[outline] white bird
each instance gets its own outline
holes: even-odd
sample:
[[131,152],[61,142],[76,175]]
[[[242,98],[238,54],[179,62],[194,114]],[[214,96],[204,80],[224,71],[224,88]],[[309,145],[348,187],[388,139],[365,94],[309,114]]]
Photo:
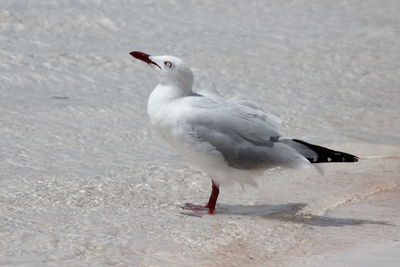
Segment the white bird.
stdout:
[[211,214],[215,213],[215,208],[219,192],[219,186],[236,182],[243,184],[247,183],[254,184],[253,178],[260,175],[265,170],[278,167],[297,168],[309,168],[312,163],[331,162],[358,162],[358,157],[345,153],[310,144],[300,140],[281,137],[278,131],[280,120],[276,117],[265,113],[255,105],[236,99],[225,99],[217,94],[203,95],[192,92],[192,86],[194,78],[191,70],[181,59],[171,56],[151,56],[143,52],[133,51],[132,56],[147,63],[159,72],[159,83],[151,93],[148,102],[148,113],[152,124],[156,131],[160,133],[164,140],[212,177],[212,191],[208,204],[204,206],[188,204],[184,207],[195,211],[204,210]]

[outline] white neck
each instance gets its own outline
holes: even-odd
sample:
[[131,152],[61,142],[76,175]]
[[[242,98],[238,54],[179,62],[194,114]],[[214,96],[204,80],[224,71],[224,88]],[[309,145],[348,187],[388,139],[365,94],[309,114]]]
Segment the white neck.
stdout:
[[187,88],[183,89],[174,85],[167,85],[169,86],[159,84],[152,92],[149,97],[148,104],[148,113],[151,119],[164,105],[171,103],[174,100],[193,94],[191,86]]

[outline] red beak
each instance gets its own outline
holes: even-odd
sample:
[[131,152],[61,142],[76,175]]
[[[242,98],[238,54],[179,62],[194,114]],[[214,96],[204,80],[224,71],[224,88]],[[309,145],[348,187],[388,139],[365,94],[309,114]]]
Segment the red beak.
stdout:
[[134,51],[130,52],[130,55],[140,60],[146,62],[144,63],[152,64],[156,66],[161,69],[161,67],[155,62],[150,59],[150,55],[147,54],[142,52],[137,51]]

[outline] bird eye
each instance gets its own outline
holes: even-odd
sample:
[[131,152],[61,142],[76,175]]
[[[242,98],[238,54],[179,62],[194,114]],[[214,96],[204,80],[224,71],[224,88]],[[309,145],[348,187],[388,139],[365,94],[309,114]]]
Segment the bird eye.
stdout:
[[172,63],[169,61],[165,61],[164,64],[165,66],[170,68],[171,66],[172,68]]

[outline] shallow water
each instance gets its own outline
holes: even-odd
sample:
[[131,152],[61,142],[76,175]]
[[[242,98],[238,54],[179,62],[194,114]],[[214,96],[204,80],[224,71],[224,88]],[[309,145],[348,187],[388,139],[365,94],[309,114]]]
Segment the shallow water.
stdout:
[[345,250],[399,242],[400,167],[398,158],[372,159],[353,164],[324,164],[325,176],[319,176],[316,171],[271,171],[259,179],[259,188],[222,188],[218,215],[199,218],[182,215],[179,207],[187,202],[205,203],[211,185],[207,175],[191,168],[189,163],[170,149],[151,131],[146,112],[147,96],[156,83],[154,71],[127,55],[132,50],[141,50],[153,54],[171,54],[181,57],[192,67],[196,77],[196,90],[215,86],[225,95],[244,97],[284,119],[282,133],[363,156],[382,155],[399,155],[400,147],[400,77],[399,3],[395,1],[351,1],[336,3],[325,1],[251,1],[244,6],[238,1],[112,1],[4,1],[0,2],[0,181],[0,264],[33,266],[52,265],[135,265],[139,266],[196,265],[318,266],[327,263],[353,264]]

